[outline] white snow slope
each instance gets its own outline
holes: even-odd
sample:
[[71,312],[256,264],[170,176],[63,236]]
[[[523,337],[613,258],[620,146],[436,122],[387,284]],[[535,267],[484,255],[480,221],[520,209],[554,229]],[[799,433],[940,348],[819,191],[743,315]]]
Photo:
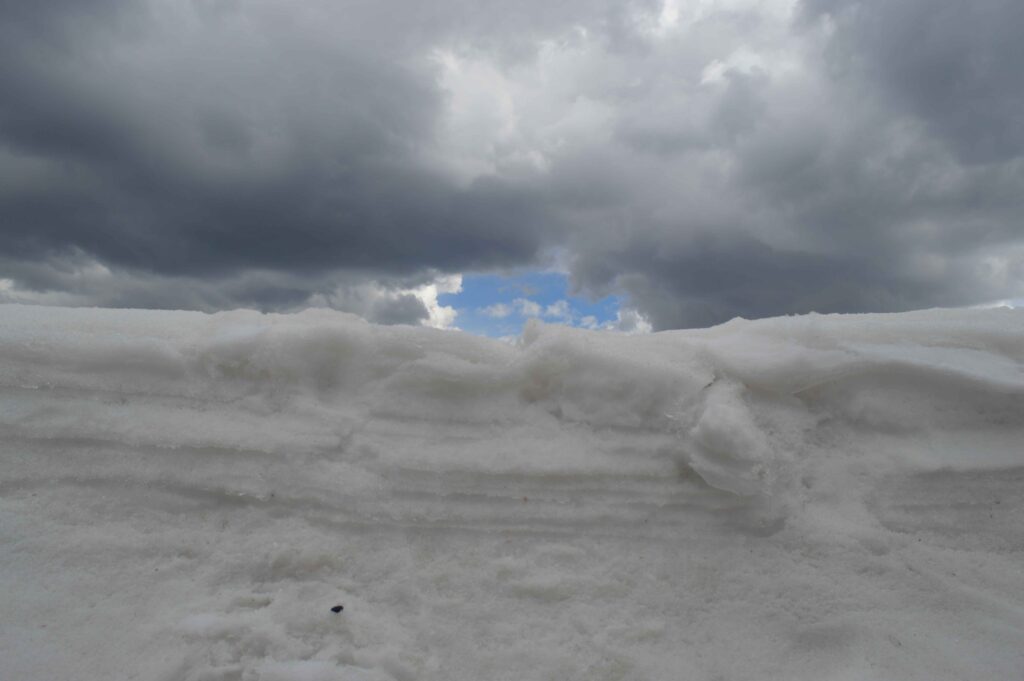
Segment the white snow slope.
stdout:
[[1024,312],[997,310],[739,320],[708,330],[626,336],[536,325],[514,346],[455,332],[376,326],[324,310],[293,315],[98,310],[0,306],[0,678],[7,680],[308,681],[721,679],[999,680],[1024,679]]

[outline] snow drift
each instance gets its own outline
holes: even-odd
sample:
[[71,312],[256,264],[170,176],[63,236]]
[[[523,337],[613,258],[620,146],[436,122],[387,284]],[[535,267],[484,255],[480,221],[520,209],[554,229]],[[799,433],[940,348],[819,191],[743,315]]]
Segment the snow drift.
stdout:
[[997,310],[739,320],[708,330],[625,336],[535,324],[515,346],[454,332],[370,325],[340,313],[311,311],[295,315],[127,311],[0,306],[0,575],[5,591],[0,619],[0,677],[14,679],[367,680],[460,679],[1010,679],[1024,670],[1024,312]]

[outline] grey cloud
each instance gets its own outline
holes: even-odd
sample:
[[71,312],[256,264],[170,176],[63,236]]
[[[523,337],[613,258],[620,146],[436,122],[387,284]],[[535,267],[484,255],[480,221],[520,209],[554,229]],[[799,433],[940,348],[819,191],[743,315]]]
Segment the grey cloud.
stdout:
[[524,263],[536,256],[552,226],[531,187],[520,187],[496,178],[461,188],[420,161],[419,148],[429,145],[442,99],[431,64],[391,50],[382,27],[384,47],[374,46],[345,13],[313,2],[341,33],[307,35],[309,26],[274,3],[260,3],[253,12],[232,3],[196,3],[198,18],[183,3],[121,3],[109,2],[28,9],[26,3],[6,3],[0,36],[0,131],[11,176],[26,172],[26,166],[45,164],[48,180],[0,202],[8,253],[32,258],[77,247],[114,266],[196,274],[251,267],[286,269],[362,268],[406,273],[429,267],[452,270]]
[[828,55],[834,72],[866,78],[899,107],[922,119],[967,163],[982,163],[1006,160],[1024,154],[1024,44],[1019,33],[1024,23],[1024,5],[1016,0],[948,0],[938,3],[921,0],[805,0],[803,9],[807,18],[831,17],[836,33]]
[[428,311],[420,299],[410,294],[404,294],[393,300],[389,299],[375,303],[371,314],[366,315],[367,318],[382,324],[415,324],[429,317]]
[[[837,28],[831,34],[803,24],[795,33],[804,40],[801,69],[794,72],[755,65],[744,71],[726,70],[714,93],[692,85],[683,97],[676,91],[675,122],[670,97],[651,87],[615,104],[623,147],[615,153],[616,163],[597,166],[601,185],[617,188],[618,205],[590,218],[589,227],[573,246],[576,288],[603,294],[624,290],[657,328],[709,325],[737,316],[754,317],[785,313],[887,311],[970,304],[1022,294],[1024,165],[1016,131],[1024,88],[1010,64],[1020,64],[1003,29],[990,31],[995,44],[984,43],[992,23],[1019,25],[1017,5],[989,3],[965,13],[963,23],[944,17],[943,29],[963,33],[953,46],[955,92],[949,80],[912,87],[917,69],[941,68],[938,37],[930,35],[898,64],[916,16],[924,21],[927,3],[830,3]],[[904,23],[889,30],[890,44],[868,27],[889,21],[891,13]],[[964,71],[963,64],[999,61],[1006,62],[989,70]],[[956,92],[985,94],[967,102],[956,98]],[[636,121],[648,126],[646,137],[638,137]]]
[[407,291],[431,282],[434,274],[428,272],[412,277],[378,277],[372,282],[358,272],[314,275],[262,270],[247,270],[211,278],[185,275],[163,275],[143,270],[113,271],[81,251],[39,261],[0,259],[0,303],[14,303],[167,309],[189,308],[210,312],[239,307],[271,312],[328,306],[357,314],[373,322],[385,324],[417,324],[430,317],[423,300]]
[[[432,3],[165,1],[94,0],[29,3],[0,0],[0,280],[7,279],[6,299],[125,306],[288,309],[324,303],[388,323],[416,323],[430,315],[422,300],[407,292],[441,274],[537,265],[558,253],[579,293],[620,295],[658,328],[708,325],[729,319],[811,311],[866,311],[977,303],[1024,294],[1024,82],[1024,62],[1014,28],[1024,22],[1020,2],[990,0],[934,4],[919,0],[804,0],[797,17],[772,15],[771,5],[688,14],[668,34],[656,25],[661,2],[523,2],[443,0]],[[457,54],[477,95],[467,99],[446,90],[441,54]]]
[[774,314],[850,312],[890,312],[925,306],[975,303],[963,290],[965,280],[977,287],[982,282],[970,281],[972,272],[957,263],[944,263],[940,271],[923,275],[900,255],[894,262],[882,257],[828,255],[781,251],[754,240],[743,239],[727,242],[699,239],[673,252],[666,252],[664,244],[632,244],[631,251],[602,255],[599,270],[592,269],[596,259],[577,262],[576,275],[581,281],[604,290],[625,290],[640,306],[656,329],[710,326],[735,317],[758,318],[768,309]]

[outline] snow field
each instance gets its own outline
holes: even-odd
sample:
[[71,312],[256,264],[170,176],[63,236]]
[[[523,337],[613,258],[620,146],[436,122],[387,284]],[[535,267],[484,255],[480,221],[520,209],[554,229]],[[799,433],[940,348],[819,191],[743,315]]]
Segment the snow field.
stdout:
[[454,332],[370,325],[340,313],[311,311],[295,315],[98,310],[0,306],[0,679],[163,679],[269,681],[460,679],[1016,679],[1024,662],[1024,313],[1006,310],[932,311],[894,315],[809,316],[733,322],[707,330],[627,336],[535,324],[515,346]]

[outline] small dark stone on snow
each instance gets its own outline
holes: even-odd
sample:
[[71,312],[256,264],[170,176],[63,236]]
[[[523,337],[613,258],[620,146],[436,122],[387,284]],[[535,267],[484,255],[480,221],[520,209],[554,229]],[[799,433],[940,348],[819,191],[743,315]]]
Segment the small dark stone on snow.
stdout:
[[339,613],[344,609],[342,605],[337,605],[333,607],[332,606],[331,611],[335,613]]

